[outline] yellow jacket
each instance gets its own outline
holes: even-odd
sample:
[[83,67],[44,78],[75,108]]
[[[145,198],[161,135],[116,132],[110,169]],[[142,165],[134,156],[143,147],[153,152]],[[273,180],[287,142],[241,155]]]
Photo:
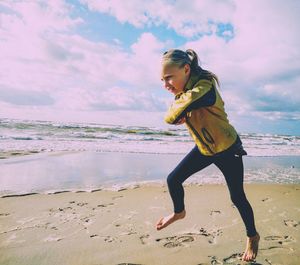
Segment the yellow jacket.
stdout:
[[224,151],[233,145],[237,140],[241,143],[235,129],[229,122],[224,107],[224,103],[216,87],[216,82],[213,78],[212,80],[202,79],[196,75],[192,75],[185,87],[184,91],[175,96],[175,101],[172,103],[167,112],[164,119],[168,124],[176,124],[181,117],[186,117],[186,125],[190,134],[194,140],[200,151],[203,155],[212,156]]

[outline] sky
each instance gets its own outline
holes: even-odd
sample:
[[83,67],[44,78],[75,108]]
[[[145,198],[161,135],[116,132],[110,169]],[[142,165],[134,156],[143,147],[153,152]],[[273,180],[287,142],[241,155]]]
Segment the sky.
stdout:
[[154,0],[150,1],[136,0],[100,0],[0,1],[0,118],[6,118],[71,122],[166,127],[163,117],[174,98],[163,86],[160,75],[162,54],[169,49],[174,48],[185,50],[191,48],[197,52],[202,68],[212,71],[219,77],[221,85],[219,89],[231,124],[241,133],[260,133],[300,135],[300,17],[300,0],[254,0],[250,1],[234,0]]

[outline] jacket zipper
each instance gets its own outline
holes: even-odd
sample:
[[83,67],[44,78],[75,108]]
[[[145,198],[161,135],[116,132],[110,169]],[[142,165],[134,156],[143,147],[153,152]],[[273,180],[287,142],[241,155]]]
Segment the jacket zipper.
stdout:
[[211,154],[215,154],[214,153],[211,149],[208,144],[205,143],[205,142],[197,131],[192,125],[189,121],[187,117],[186,120],[186,122],[188,125],[192,130],[198,139],[207,149]]

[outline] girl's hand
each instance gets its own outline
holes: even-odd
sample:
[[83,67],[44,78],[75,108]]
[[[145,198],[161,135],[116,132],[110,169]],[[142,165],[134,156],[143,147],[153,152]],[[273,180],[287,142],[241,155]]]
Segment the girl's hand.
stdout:
[[176,123],[174,124],[179,125],[180,125],[186,122],[186,118],[184,117],[182,118]]

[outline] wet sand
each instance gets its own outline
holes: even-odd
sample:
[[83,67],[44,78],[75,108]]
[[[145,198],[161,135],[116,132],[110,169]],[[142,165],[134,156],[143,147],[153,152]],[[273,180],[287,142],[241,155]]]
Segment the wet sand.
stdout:
[[[0,195],[11,194],[29,193],[33,192],[44,193],[63,190],[90,190],[107,187],[121,187],[148,182],[165,183],[168,175],[187,154],[155,154],[100,152],[81,152],[66,151],[62,152],[43,153],[14,157],[7,159],[0,159]],[[245,183],[279,183],[300,184],[300,156],[266,157],[252,157],[246,156],[243,158],[245,173]],[[185,183],[216,184],[225,184],[224,176],[215,165],[211,165],[187,179]]]
[[0,151],[0,159],[8,159],[14,157],[24,156],[29,155],[40,153],[41,153],[41,151],[35,150],[28,151],[20,150],[15,150],[13,151]]
[[[185,219],[179,221],[160,231],[155,230],[155,224],[159,218],[172,212],[172,205],[166,185],[147,184],[130,189],[122,189],[118,191],[100,190],[92,192],[65,192],[53,194],[36,194],[24,196],[0,197],[0,265],[13,265],[22,264],[39,265],[67,264],[78,265],[111,265],[124,264],[165,265],[229,264],[248,264],[239,259],[245,248],[245,233],[242,221],[236,208],[231,205],[226,185],[199,185],[193,184],[185,185],[185,200],[187,215]],[[258,256],[254,264],[291,265],[299,264],[300,256],[300,204],[300,185],[262,184],[247,184],[245,187],[248,198],[253,207],[257,226],[261,239]]]

